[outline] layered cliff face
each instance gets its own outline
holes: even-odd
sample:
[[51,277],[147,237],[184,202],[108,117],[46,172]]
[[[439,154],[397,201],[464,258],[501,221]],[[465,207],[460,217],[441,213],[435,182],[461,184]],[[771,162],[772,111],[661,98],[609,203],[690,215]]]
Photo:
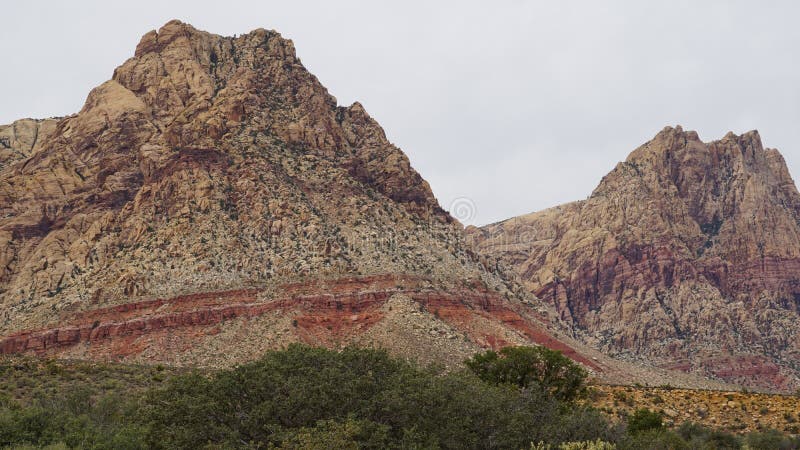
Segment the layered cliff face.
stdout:
[[297,340],[314,344],[377,343],[409,355],[457,363],[477,348],[508,343],[544,342],[583,358],[548,334],[533,303],[514,293],[514,286],[484,266],[466,244],[461,226],[442,210],[425,182],[359,103],[342,108],[296,57],[292,42],[271,31],[257,30],[236,38],[216,36],[176,21],[143,36],[133,57],[116,69],[112,79],[93,90],[79,113],[58,121],[24,121],[0,129],[0,329],[0,351],[209,364],[254,358],[262,351]]
[[638,149],[606,176],[588,199],[471,230],[470,237],[486,257],[514,269],[528,289],[555,307],[560,317],[573,325],[581,339],[609,353],[645,359],[670,367],[757,386],[788,389],[798,384],[800,365],[800,196],[778,150],[764,149],[757,131],[738,136],[729,134],[719,141],[701,143],[696,133],[676,128],[666,128],[653,139]]

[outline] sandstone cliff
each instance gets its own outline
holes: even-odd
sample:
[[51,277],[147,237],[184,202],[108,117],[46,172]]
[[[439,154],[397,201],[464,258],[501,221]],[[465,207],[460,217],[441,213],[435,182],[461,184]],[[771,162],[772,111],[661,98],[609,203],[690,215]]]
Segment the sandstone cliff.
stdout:
[[800,196],[778,150],[764,148],[756,130],[739,136],[730,133],[721,140],[703,144],[695,133],[667,127],[606,175],[588,199],[471,230],[470,238],[493,263],[513,268],[529,290],[556,308],[561,319],[571,323],[581,340],[612,354],[656,362],[660,365],[759,387],[787,389],[798,385],[800,366]]

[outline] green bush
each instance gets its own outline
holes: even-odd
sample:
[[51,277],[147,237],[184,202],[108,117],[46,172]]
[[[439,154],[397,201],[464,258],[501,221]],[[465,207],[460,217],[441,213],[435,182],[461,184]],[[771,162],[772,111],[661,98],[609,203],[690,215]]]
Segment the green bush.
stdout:
[[571,405],[571,412],[562,416],[553,426],[554,429],[549,434],[553,440],[561,442],[570,441],[589,441],[600,440],[610,442],[617,442],[623,433],[621,426],[610,426],[605,416],[597,410],[593,408],[579,408]]
[[531,445],[530,450],[615,450],[616,446],[611,443],[598,440],[592,441],[568,442],[555,446],[541,442],[541,443]]
[[[539,441],[556,443],[575,439],[574,435],[583,433],[589,439],[612,434],[609,425],[598,413],[578,408],[573,413],[545,391],[519,388],[511,385],[486,383],[469,372],[442,374],[390,357],[384,351],[349,349],[340,352],[294,345],[281,352],[271,352],[261,360],[209,377],[196,373],[173,378],[162,388],[149,393],[142,413],[148,430],[147,443],[153,448],[178,448],[201,447],[210,442],[233,446],[246,442],[277,446],[293,445],[333,433],[351,440],[364,448],[409,447],[442,448],[522,448]],[[370,441],[372,435],[357,430],[380,430],[381,439]]]
[[661,414],[647,409],[640,409],[635,411],[633,415],[628,418],[627,423],[627,432],[632,435],[635,435],[644,431],[659,430],[663,429],[663,423]]
[[[143,430],[139,426],[129,423],[131,416],[124,414],[118,414],[118,410],[110,411],[106,409],[103,413],[94,410],[95,404],[75,405],[69,397],[60,399],[53,399],[38,405],[23,407],[18,404],[0,409],[0,447],[28,446],[41,447],[64,445],[69,448],[83,448],[88,447],[116,449],[133,449],[146,448],[141,438]],[[116,403],[117,409],[124,406],[120,403]]]
[[610,443],[598,440],[594,441],[572,442],[562,444],[557,448],[560,450],[615,450],[616,446]]
[[619,450],[696,450],[699,448],[689,446],[679,435],[674,432],[668,430],[651,428],[635,434],[627,436],[621,440],[618,446]]
[[282,442],[277,448],[284,449],[333,449],[354,450],[366,448],[385,448],[390,445],[387,428],[372,422],[349,419],[344,421],[321,421],[313,427],[306,427],[286,432]]
[[538,386],[548,392],[557,399],[563,401],[570,401],[586,396],[586,384],[587,372],[581,367],[558,351],[552,350],[542,346],[534,347],[521,347],[506,347],[497,352],[491,350],[483,353],[477,354],[465,362],[466,366],[484,381],[497,384],[504,383],[513,384],[525,388]]
[[698,444],[694,448],[706,450],[733,450],[741,448],[741,442],[739,438],[732,434],[717,430],[714,430],[702,441],[696,439],[690,442],[690,444],[694,443]]
[[678,428],[677,432],[687,443],[693,449],[707,450],[726,449],[737,449],[741,448],[741,443],[739,438],[732,434],[717,430],[711,429],[702,425],[690,422],[685,422]]
[[800,438],[792,438],[784,435],[776,430],[769,430],[762,432],[748,434],[745,439],[748,448],[754,450],[790,450],[800,448]]

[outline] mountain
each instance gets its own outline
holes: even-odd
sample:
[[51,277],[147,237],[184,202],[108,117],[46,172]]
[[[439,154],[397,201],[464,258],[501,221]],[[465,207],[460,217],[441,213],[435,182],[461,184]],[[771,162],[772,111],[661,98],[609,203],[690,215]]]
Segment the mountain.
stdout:
[[469,230],[470,240],[494,265],[511,267],[528,290],[556,308],[558,316],[572,326],[578,339],[607,353],[631,360],[645,360],[664,368],[699,374],[759,388],[790,390],[800,385],[800,196],[779,151],[764,148],[756,130],[738,136],[730,133],[720,140],[703,144],[696,132],[667,127],[607,174],[588,199]]
[[515,343],[545,343],[602,372],[601,363],[575,350],[555,336],[538,301],[485,265],[466,243],[463,227],[439,206],[428,185],[360,104],[342,107],[298,60],[292,42],[262,28],[238,37],[220,37],[173,20],[142,38],[133,57],[115,70],[112,79],[93,89],[79,113],[58,120],[22,121],[0,129],[0,329],[0,353],[31,353],[64,357],[159,361],[175,364],[225,365],[260,356],[263,351],[297,341],[334,346],[350,343],[381,346],[418,359],[456,364],[480,348]]

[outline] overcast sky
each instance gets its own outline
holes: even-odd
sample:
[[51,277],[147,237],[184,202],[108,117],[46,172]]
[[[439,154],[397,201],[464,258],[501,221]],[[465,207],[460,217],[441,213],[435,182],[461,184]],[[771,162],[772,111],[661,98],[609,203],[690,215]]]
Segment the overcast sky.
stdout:
[[174,18],[222,35],[242,34],[258,27],[276,30],[294,41],[300,59],[344,106],[359,100],[429,182],[445,210],[458,199],[468,199],[475,211],[460,216],[466,223],[483,224],[587,197],[605,173],[664,126],[679,124],[698,131],[703,141],[718,139],[728,131],[760,130],[765,146],[780,148],[794,177],[800,172],[800,12],[800,3],[788,1],[557,2],[493,1],[414,2],[338,1],[134,1],[124,3],[13,1],[4,5],[0,36],[0,124],[20,118],[60,116],[79,111],[90,89],[111,77],[114,68],[132,55],[140,36]]

